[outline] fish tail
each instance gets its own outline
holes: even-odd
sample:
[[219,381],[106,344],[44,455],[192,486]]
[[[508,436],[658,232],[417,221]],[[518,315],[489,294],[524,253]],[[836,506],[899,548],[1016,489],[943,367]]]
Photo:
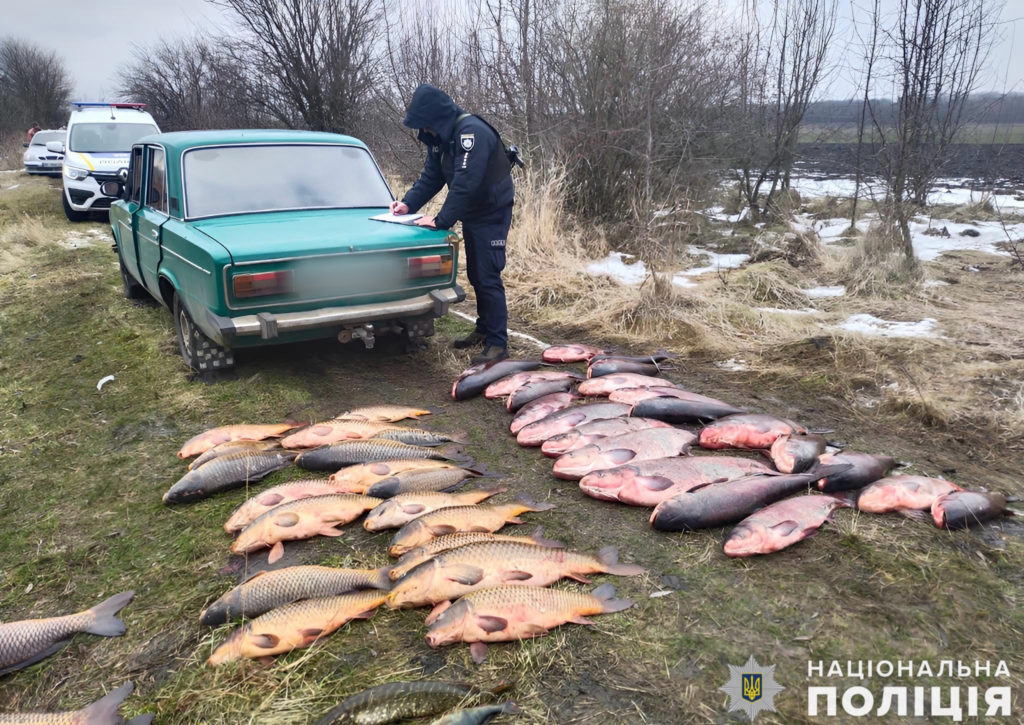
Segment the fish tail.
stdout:
[[124,622],[116,617],[117,612],[128,604],[134,596],[134,591],[129,590],[113,596],[88,610],[92,616],[90,624],[83,631],[92,634],[102,636],[119,636],[124,634],[126,629]]
[[529,538],[537,545],[552,548],[565,548],[565,544],[558,541],[546,538],[543,536],[544,532],[543,526],[537,526]]
[[84,715],[83,722],[88,723],[96,723],[119,722],[123,721],[118,717],[117,711],[121,703],[133,692],[134,684],[129,681],[88,706],[81,714]]
[[618,552],[616,546],[608,546],[601,549],[598,553],[598,559],[604,567],[604,572],[609,574],[625,576],[639,575],[645,572],[644,568],[634,564],[620,564],[618,560]]
[[538,502],[528,493],[523,492],[517,495],[514,500],[518,505],[525,507],[525,511],[532,511],[536,512],[554,509],[555,505],[549,502]]
[[609,583],[605,583],[594,589],[591,594],[601,602],[602,606],[602,613],[611,613],[624,610],[632,606],[634,602],[628,599],[619,599],[615,598],[616,591],[614,586]]
[[376,570],[376,575],[371,578],[370,586],[373,588],[388,591],[392,588],[392,581],[389,573],[392,567],[389,564]]
[[463,445],[469,444],[468,432],[464,431],[458,431],[446,435],[446,436],[450,442]]
[[462,462],[468,465],[472,465],[472,459],[458,443],[453,443],[436,448],[437,456],[445,458],[450,460]]

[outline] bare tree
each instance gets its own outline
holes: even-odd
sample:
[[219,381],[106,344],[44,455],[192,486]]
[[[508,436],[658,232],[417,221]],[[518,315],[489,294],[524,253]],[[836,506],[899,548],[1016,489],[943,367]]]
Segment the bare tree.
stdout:
[[36,121],[47,126],[58,126],[66,121],[68,104],[71,88],[71,81],[64,63],[54,51],[49,51],[27,41],[11,37],[0,39],[0,130],[23,130]]
[[[877,58],[879,35],[880,29],[878,23],[872,22],[870,26],[871,32],[871,38],[865,52],[864,65],[864,92],[857,124],[857,136],[855,166],[855,181],[850,220],[850,228],[854,229],[856,224],[857,212],[863,177],[863,153],[868,112],[874,70]],[[879,0],[873,0],[873,6],[872,17],[879,17]]]

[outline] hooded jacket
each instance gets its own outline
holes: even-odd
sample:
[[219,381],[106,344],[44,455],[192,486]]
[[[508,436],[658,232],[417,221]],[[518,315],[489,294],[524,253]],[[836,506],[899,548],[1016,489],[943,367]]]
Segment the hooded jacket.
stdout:
[[[417,211],[447,184],[449,194],[435,220],[436,227],[446,229],[460,220],[464,222],[487,216],[514,203],[514,188],[508,160],[498,134],[482,119],[465,113],[446,93],[429,84],[422,84],[414,91],[403,125],[419,130],[418,139],[428,147],[424,167],[417,181],[402,199],[412,212]],[[437,135],[425,132],[428,127]]]

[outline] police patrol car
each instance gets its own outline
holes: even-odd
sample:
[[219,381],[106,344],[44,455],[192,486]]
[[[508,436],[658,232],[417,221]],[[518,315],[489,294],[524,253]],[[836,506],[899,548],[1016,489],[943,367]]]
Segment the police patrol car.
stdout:
[[161,132],[143,103],[109,103],[75,102],[68,122],[66,143],[54,142],[47,143],[47,149],[56,153],[64,153],[62,198],[65,214],[70,221],[80,221],[85,219],[90,210],[108,210],[113,199],[101,193],[100,186],[103,182],[117,180],[119,170],[128,168],[131,146],[142,137]]

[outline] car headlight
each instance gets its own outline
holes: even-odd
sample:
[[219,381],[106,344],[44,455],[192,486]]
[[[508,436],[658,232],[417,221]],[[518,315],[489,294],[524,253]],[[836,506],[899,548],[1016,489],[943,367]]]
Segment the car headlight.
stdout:
[[76,180],[85,180],[89,175],[88,170],[70,166],[65,166],[64,173],[69,179]]

